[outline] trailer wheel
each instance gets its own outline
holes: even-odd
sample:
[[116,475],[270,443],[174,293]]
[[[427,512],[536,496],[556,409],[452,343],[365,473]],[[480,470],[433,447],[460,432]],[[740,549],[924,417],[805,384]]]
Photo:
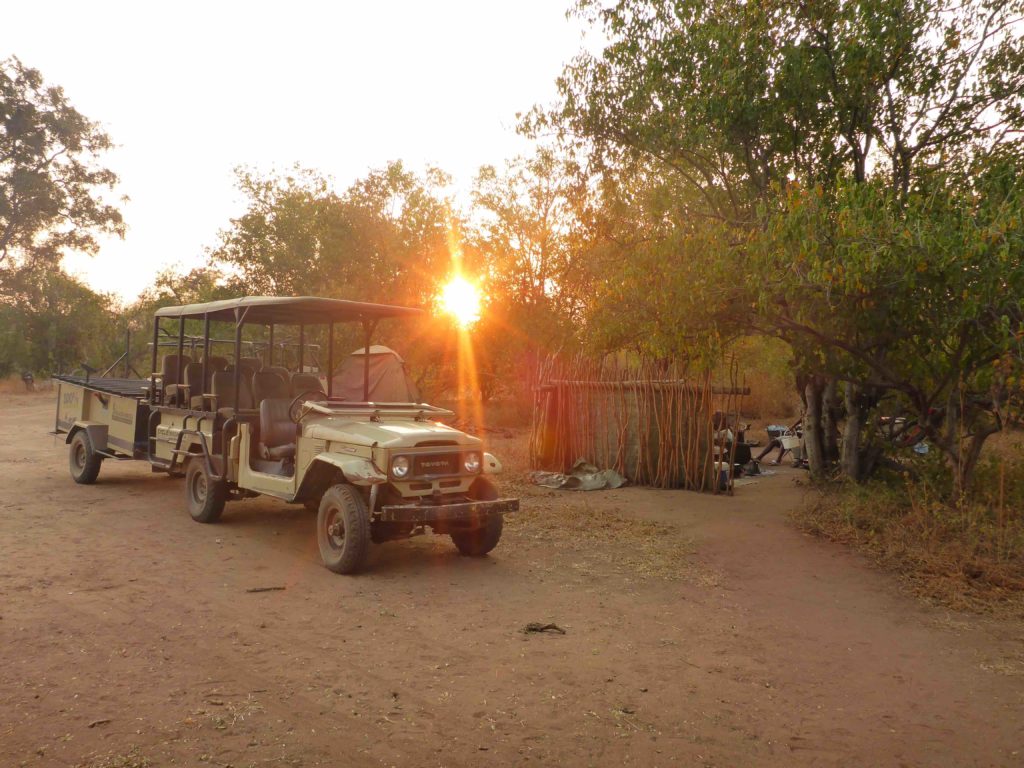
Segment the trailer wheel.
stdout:
[[71,476],[76,483],[83,484],[94,484],[99,473],[103,457],[95,452],[87,431],[81,428],[73,437],[70,444],[69,457],[69,465]]
[[356,490],[349,485],[339,484],[328,489],[321,500],[317,520],[317,542],[325,566],[331,571],[341,574],[351,574],[360,570],[366,563],[371,539],[369,516],[365,502]]
[[189,512],[193,520],[202,523],[216,523],[221,517],[228,494],[226,483],[222,480],[213,480],[207,471],[205,463],[200,457],[189,461],[186,473],[185,486],[186,500]]

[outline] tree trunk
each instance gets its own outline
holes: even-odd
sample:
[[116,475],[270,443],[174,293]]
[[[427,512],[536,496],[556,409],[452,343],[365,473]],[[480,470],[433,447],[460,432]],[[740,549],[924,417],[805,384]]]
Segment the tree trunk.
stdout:
[[855,482],[861,482],[863,477],[861,446],[861,439],[866,416],[863,408],[859,401],[860,389],[858,385],[852,382],[848,382],[845,387],[846,419],[841,449],[841,469],[845,477]]
[[822,479],[825,474],[825,461],[822,422],[824,384],[819,377],[811,377],[805,388],[806,407],[803,426],[804,447],[812,479]]
[[954,486],[954,503],[959,506],[965,502],[969,493],[975,469],[980,458],[983,446],[987,438],[1001,430],[1001,423],[997,415],[991,423],[983,423],[986,414],[978,409],[969,407],[963,410],[958,395],[951,395],[948,401],[946,420],[946,452],[952,466]]
[[962,470],[963,448],[962,442],[963,428],[963,417],[961,411],[960,391],[954,387],[948,395],[946,408],[943,441],[942,446],[947,455],[953,475],[953,501],[958,506],[962,504],[966,495],[966,479]]
[[955,466],[955,483],[954,490],[956,503],[960,504],[966,500],[977,463],[980,456],[984,441],[995,431],[979,427],[979,431],[974,434],[966,448],[961,451]]
[[838,383],[836,379],[830,377],[823,391],[822,416],[824,460],[827,465],[834,465],[840,458],[838,438],[839,432],[838,422],[841,417],[841,409],[838,397]]

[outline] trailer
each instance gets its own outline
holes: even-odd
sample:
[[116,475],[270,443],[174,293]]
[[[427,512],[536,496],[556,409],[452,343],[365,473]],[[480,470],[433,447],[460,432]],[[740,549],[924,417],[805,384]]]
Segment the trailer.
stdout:
[[66,435],[65,442],[70,445],[69,464],[72,478],[79,484],[90,484],[96,481],[103,459],[125,460],[146,458],[148,444],[146,430],[150,407],[147,401],[149,381],[141,379],[96,378],[58,375],[54,377],[57,383],[57,398],[54,434]]
[[187,414],[172,428],[160,423],[160,405],[154,406],[150,397],[151,380],[59,375],[54,377],[57,383],[57,408],[53,435],[65,435],[65,443],[69,445],[69,467],[72,478],[79,484],[93,484],[97,479],[104,460],[144,460],[150,462],[153,472],[165,472],[173,476],[184,476],[182,447],[195,451],[206,422],[212,425],[212,415],[200,413]]

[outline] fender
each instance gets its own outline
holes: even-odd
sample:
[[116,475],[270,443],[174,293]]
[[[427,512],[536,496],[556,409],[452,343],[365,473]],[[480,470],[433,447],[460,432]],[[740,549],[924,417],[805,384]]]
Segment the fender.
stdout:
[[379,470],[370,460],[365,458],[334,453],[321,453],[316,456],[310,465],[303,480],[305,486],[305,479],[315,472],[317,464],[332,466],[340,470],[348,482],[357,486],[369,486],[387,482],[387,475]]
[[494,455],[485,452],[483,455],[482,464],[482,468],[483,474],[500,474],[503,470],[503,465]]
[[85,430],[95,451],[107,452],[108,446],[108,425],[94,422],[84,421],[76,421],[68,431],[65,442],[70,444],[75,434],[80,431]]

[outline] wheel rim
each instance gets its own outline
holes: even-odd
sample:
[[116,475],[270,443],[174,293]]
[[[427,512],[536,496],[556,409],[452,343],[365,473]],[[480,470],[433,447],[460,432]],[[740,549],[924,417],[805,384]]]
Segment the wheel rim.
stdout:
[[83,443],[79,441],[76,444],[73,450],[73,459],[76,469],[80,470],[84,468],[86,459],[85,456],[85,447]]
[[343,519],[340,510],[336,509],[332,509],[326,521],[326,540],[331,549],[338,551],[344,549],[345,537],[345,529]]
[[196,472],[193,476],[190,490],[193,501],[197,504],[202,505],[205,501],[207,493],[207,485],[204,473],[200,472]]

